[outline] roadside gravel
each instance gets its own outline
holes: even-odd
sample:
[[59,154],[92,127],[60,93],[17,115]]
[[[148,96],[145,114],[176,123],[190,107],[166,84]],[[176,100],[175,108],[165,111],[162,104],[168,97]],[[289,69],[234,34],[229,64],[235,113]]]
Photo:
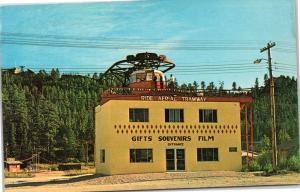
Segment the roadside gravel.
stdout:
[[253,176],[254,177],[253,173],[236,172],[230,171],[203,171],[199,172],[179,172],[157,173],[135,174],[119,175],[105,176],[101,176],[85,181],[81,181],[88,184],[114,184],[131,183],[148,181],[161,180],[185,179],[203,178],[220,177],[230,177],[241,178],[246,177],[248,178]]

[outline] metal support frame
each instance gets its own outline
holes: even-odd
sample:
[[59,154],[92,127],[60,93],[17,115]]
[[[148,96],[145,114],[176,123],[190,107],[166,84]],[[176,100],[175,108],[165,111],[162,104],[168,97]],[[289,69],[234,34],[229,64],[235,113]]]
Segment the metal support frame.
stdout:
[[[251,160],[254,160],[254,137],[253,120],[253,108],[251,104],[243,104],[242,103],[240,111],[244,113],[245,125],[245,139],[246,151],[246,155],[247,165],[249,162],[249,151],[251,154]],[[249,135],[250,135],[250,139],[251,151],[249,149]],[[249,126],[250,128],[250,133],[249,132]]]
[[164,73],[170,70],[175,67],[175,64],[171,61],[166,58],[166,56],[162,55],[159,56],[155,53],[150,53],[146,52],[144,53],[139,53],[134,56],[135,55],[128,55],[125,60],[122,60],[115,63],[105,71],[102,77],[102,79],[110,81],[112,80],[116,80],[122,83],[122,85],[126,85],[129,81],[130,74],[134,72],[134,71],[146,69],[156,69],[161,71]]
[[251,146],[251,155],[253,161],[254,159],[254,137],[253,122],[253,114],[252,109],[253,109],[251,105],[250,107],[250,133],[251,131],[250,135],[251,134],[250,138],[251,142],[250,140]]
[[247,155],[246,157],[247,163],[248,165],[249,158],[248,154],[249,155],[248,140],[248,107],[249,106],[245,105],[245,134],[246,144],[246,148]]

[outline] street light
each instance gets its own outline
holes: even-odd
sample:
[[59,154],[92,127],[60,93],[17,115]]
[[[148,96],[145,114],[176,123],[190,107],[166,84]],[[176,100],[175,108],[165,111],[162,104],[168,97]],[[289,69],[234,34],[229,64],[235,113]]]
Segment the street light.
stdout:
[[268,61],[269,60],[262,58],[258,58],[260,59],[257,59],[252,63],[256,64],[260,64],[262,60],[264,60]]

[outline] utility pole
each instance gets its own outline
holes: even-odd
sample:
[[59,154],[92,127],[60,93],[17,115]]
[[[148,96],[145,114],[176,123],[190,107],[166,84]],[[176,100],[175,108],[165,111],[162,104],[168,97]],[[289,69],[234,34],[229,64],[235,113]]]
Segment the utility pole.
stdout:
[[277,147],[276,120],[275,100],[274,86],[274,82],[272,72],[272,63],[271,52],[271,48],[275,46],[276,45],[275,42],[269,42],[266,47],[265,47],[261,49],[260,50],[261,53],[265,51],[267,51],[268,55],[268,65],[270,81],[270,89],[271,103],[271,107],[272,125],[272,163],[273,171],[276,171],[277,165]]

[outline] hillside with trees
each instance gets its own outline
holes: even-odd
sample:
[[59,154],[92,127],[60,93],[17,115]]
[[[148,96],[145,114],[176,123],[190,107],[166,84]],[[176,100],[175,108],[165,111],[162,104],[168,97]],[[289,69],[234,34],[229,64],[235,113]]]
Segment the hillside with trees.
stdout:
[[[101,79],[99,74],[95,74],[91,76],[67,75],[60,75],[59,69],[53,69],[49,74],[43,70],[36,73],[28,71],[23,71],[18,74],[7,72],[2,72],[2,96],[3,118],[4,154],[6,151],[8,157],[12,156],[18,159],[25,159],[32,156],[33,153],[39,152],[41,157],[41,162],[80,162],[93,161],[95,119],[94,121],[94,110],[101,100],[100,96],[103,91],[112,86],[121,86],[114,81],[109,84]],[[298,148],[298,115],[297,92],[297,83],[295,78],[281,76],[275,79],[276,103],[277,113],[278,145],[289,149],[291,154],[295,154]],[[256,150],[259,151],[263,148],[262,143],[265,138],[271,138],[270,102],[268,77],[265,75],[265,81],[260,86],[257,78],[252,91],[254,100],[253,107],[254,112],[253,114],[254,138],[257,147]],[[185,89],[192,89],[223,90],[224,82],[219,82],[218,86],[212,82],[206,83],[203,81],[179,85],[176,82],[176,86]],[[234,81],[232,85],[232,90],[242,90]]]

